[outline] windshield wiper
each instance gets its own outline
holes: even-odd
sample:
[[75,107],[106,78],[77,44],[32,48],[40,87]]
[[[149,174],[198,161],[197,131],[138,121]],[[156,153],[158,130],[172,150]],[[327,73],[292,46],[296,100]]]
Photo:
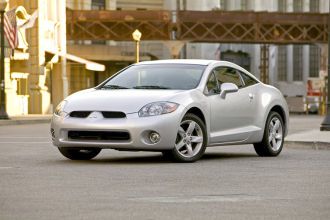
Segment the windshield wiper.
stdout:
[[104,89],[127,89],[129,88],[117,85],[105,85],[101,88]]
[[171,89],[168,87],[159,86],[151,85],[145,85],[141,86],[137,86],[133,87],[135,89]]

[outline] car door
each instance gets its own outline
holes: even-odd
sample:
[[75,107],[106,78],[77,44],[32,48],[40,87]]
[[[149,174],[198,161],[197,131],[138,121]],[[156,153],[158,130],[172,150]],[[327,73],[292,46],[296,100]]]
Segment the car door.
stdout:
[[[221,66],[213,69],[211,75],[214,74],[214,78],[216,79],[217,89],[214,89],[212,94],[208,94],[208,99],[210,106],[210,144],[229,142],[237,142],[242,141],[248,138],[249,134],[247,127],[249,126],[252,121],[250,117],[253,107],[249,97],[249,93],[244,87],[244,83],[236,69],[226,66]],[[225,98],[220,97],[219,93],[222,83],[233,83],[237,85],[239,89],[237,92],[227,94]]]
[[255,85],[259,83],[259,82],[247,74],[239,70],[237,70],[237,71],[241,77],[242,81],[243,81],[244,85],[241,89],[246,95],[248,95],[250,103],[249,108],[252,109],[248,112],[246,113],[248,114],[247,117],[249,120],[249,126],[254,126],[249,128],[252,130],[258,130],[257,123],[256,123],[258,116],[257,112],[257,108],[259,104],[258,96],[257,92],[258,86]]

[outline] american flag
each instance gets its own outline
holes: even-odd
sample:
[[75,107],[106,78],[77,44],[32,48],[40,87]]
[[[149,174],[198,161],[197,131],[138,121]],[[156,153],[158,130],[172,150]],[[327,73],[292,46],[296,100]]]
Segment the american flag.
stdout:
[[18,43],[17,32],[16,13],[16,8],[11,10],[10,10],[4,14],[4,32],[9,44],[12,49],[14,49],[17,47]]

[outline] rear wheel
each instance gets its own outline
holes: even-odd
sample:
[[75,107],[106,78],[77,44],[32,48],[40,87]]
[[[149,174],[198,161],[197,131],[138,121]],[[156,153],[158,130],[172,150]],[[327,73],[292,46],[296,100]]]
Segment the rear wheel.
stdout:
[[275,156],[279,155],[283,147],[284,139],[284,126],[282,117],[276,112],[270,112],[269,116],[268,116],[264,132],[263,140],[259,143],[254,144],[254,148],[256,152],[259,156]]
[[174,150],[163,152],[164,156],[178,162],[194,162],[201,158],[205,151],[207,140],[206,131],[205,126],[202,120],[198,117],[192,114],[187,113],[183,118],[178,129]]
[[58,148],[62,155],[69,159],[74,160],[89,160],[95,157],[100,153],[101,149],[97,148],[66,148],[60,147]]

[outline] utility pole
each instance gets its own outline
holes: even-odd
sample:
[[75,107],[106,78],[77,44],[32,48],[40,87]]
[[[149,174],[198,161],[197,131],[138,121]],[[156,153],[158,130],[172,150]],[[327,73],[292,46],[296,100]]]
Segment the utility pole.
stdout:
[[329,81],[330,83],[329,77],[330,79],[330,5],[329,3],[328,22],[328,68],[327,85],[327,111],[326,115],[321,125],[320,130],[323,131],[330,131],[330,85]]
[[1,21],[1,47],[0,66],[0,87],[1,85],[0,92],[0,119],[9,119],[8,115],[6,111],[6,106],[5,87],[5,54],[4,35],[4,18],[5,8],[6,4],[2,3],[1,3],[0,7]]

